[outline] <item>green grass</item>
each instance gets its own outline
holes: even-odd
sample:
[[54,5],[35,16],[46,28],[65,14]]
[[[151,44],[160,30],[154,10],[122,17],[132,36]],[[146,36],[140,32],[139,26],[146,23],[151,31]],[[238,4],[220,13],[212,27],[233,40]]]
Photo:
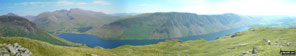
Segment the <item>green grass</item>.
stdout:
[[82,44],[76,44],[65,40],[50,34],[44,31],[39,28],[33,23],[28,20],[27,20],[24,18],[16,16],[0,16],[0,37],[21,37],[33,39],[47,42],[58,45],[69,46],[79,46]]
[[138,25],[134,25],[136,26],[132,26],[132,28],[128,28],[128,29],[123,32],[125,33],[123,33],[121,38],[126,39],[149,39],[150,36],[151,38],[151,32],[153,28],[154,27],[150,27],[143,25],[145,26]]
[[[253,47],[258,47],[258,52],[256,56],[281,56],[279,52],[281,50],[280,49],[288,51],[295,51],[296,49],[296,37],[295,39],[296,33],[296,28],[268,28],[261,27],[257,28],[253,28],[248,30],[225,36],[219,38],[219,39],[211,41],[207,41],[203,39],[198,40],[194,40],[183,42],[182,42],[178,40],[169,40],[155,44],[140,46],[132,46],[128,45],[119,47],[112,49],[104,49],[99,47],[93,48],[83,47],[85,48],[77,47],[69,47],[54,45],[48,43],[35,40],[33,40],[25,38],[0,38],[0,43],[19,43],[26,48],[30,49],[33,53],[34,56],[85,56],[90,54],[94,54],[102,56],[156,56],[187,56],[185,55],[195,56],[237,56],[244,52],[249,52],[243,56],[248,56],[252,55],[250,51],[248,50],[252,50]],[[272,45],[268,45],[267,41],[266,41],[262,39],[267,39],[271,41]],[[287,46],[287,45],[290,41],[291,45],[292,46]],[[230,37],[234,35],[236,36],[234,37]],[[230,48],[234,48],[231,51]]]

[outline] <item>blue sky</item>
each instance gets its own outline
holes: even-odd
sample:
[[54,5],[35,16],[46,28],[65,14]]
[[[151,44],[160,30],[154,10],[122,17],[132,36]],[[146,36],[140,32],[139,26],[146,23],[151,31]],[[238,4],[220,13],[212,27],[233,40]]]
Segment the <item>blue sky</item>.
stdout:
[[37,15],[42,12],[59,10],[62,9],[78,8],[100,12],[103,12],[108,14],[121,13],[142,13],[163,12],[188,12],[200,14],[216,14],[229,13],[233,13],[247,15],[283,15],[296,16],[296,1],[290,0],[0,0],[0,15],[6,14],[11,12],[20,15],[24,16],[27,15]]

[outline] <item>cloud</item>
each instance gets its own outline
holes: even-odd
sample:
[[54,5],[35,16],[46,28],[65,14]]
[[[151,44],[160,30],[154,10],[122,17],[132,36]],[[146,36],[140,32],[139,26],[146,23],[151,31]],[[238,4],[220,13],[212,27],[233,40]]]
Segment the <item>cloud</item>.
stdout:
[[84,5],[89,3],[81,2],[76,2],[66,1],[62,1],[48,2],[42,2],[36,1],[38,2],[24,2],[20,4],[25,5]]
[[137,6],[146,7],[150,7],[154,5],[150,4],[138,4]]
[[80,2],[76,4],[83,5],[88,4],[84,2]]
[[26,5],[43,5],[48,4],[52,4],[54,2],[24,2],[21,4]]
[[223,3],[214,3],[216,4],[204,2],[202,3],[189,4],[183,7],[181,7],[177,10],[180,12],[189,12],[201,14],[213,14],[230,13],[234,13],[248,15],[296,15],[296,11],[295,13],[296,7],[295,9],[296,4],[283,0],[234,0],[236,1],[231,1]]
[[110,3],[105,1],[95,1],[92,3],[96,4],[105,5],[110,5]]
[[57,1],[59,2],[54,2],[58,5],[70,5],[74,4],[74,2],[66,1]]

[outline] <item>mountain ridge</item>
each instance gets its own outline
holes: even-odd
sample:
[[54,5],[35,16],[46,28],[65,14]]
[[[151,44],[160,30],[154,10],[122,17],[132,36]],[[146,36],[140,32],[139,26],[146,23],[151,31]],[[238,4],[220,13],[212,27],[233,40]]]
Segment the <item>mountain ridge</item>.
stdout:
[[83,33],[78,30],[82,30],[87,31],[83,29],[86,28],[90,28],[98,26],[100,26],[109,22],[112,21],[116,20],[116,18],[108,15],[102,12],[98,12],[85,10],[77,8],[73,8],[69,10],[58,10],[51,12],[46,12],[42,13],[35,17],[38,18],[32,22],[36,23],[40,28],[44,29],[53,34],[68,33]]
[[[94,28],[88,31],[87,33],[94,35],[99,36],[106,39],[120,39],[124,40],[139,39],[159,39],[178,38],[188,36],[205,34],[207,33],[220,31],[228,29],[235,28],[243,26],[248,26],[246,25],[251,24],[253,23],[248,23],[246,22],[253,21],[253,19],[246,16],[242,16],[234,14],[228,13],[229,14],[215,15],[200,15],[193,13],[170,12],[158,12],[156,13],[146,13],[134,16],[127,17],[127,18],[115,21],[109,24],[105,24],[104,26],[98,28]],[[213,28],[211,29],[206,29],[208,28]],[[240,25],[242,26],[237,26]]]
[[22,37],[38,40],[48,42],[53,44],[60,45],[68,46],[77,45],[73,43],[62,39],[57,37],[50,34],[45,31],[44,31],[38,27],[37,26],[35,23],[31,22],[23,17],[12,15],[4,15],[0,16],[0,36],[3,37]]

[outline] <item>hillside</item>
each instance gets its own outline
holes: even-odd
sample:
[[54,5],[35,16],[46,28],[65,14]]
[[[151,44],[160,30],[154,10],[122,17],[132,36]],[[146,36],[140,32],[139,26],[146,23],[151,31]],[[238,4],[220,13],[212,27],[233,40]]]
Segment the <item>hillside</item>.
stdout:
[[122,40],[147,39],[167,39],[184,37],[189,36],[199,35],[216,32],[245,26],[256,23],[256,22],[253,18],[246,16],[242,16],[234,14],[228,13],[230,14],[212,15],[199,15],[192,13],[169,12],[168,12],[160,12],[156,13],[147,13],[134,16],[131,16],[105,25],[101,27],[96,27],[86,32],[89,34],[99,36],[106,39],[118,39]]
[[101,12],[97,12],[85,10],[80,9],[76,8],[73,8],[69,10],[59,10],[51,12],[46,12],[42,13],[35,17],[34,16],[35,20],[33,22],[37,24],[38,26],[39,27],[53,34],[66,33],[79,33],[84,32],[94,27],[98,27],[103,25],[104,24],[111,23],[109,22],[116,20],[114,19],[118,19],[116,17],[110,16],[106,14]]
[[[265,28],[259,27],[261,28],[254,28],[244,31],[222,37],[216,40],[210,41],[202,40],[204,39],[188,41],[184,42],[176,40],[169,40],[155,44],[142,46],[130,46],[128,45],[112,49],[104,49],[99,47],[93,48],[89,48],[67,47],[54,45],[36,40],[33,40],[25,38],[0,38],[0,43],[7,43],[9,44],[18,43],[25,48],[27,48],[32,52],[33,56],[88,56],[92,55],[105,56],[119,56],[117,55],[124,56],[179,56],[219,56],[237,56],[242,55],[248,56],[252,55],[261,56],[281,56],[279,52],[280,50],[291,51],[296,50],[296,43],[295,39],[296,40],[295,36],[296,28]],[[268,41],[271,41],[270,44],[269,46]]]
[[16,15],[8,15],[10,14],[6,15],[0,16],[0,36],[5,37],[24,37],[32,39],[34,39],[47,42],[54,44],[63,45],[69,46],[70,45],[74,45],[74,43],[61,39],[55,36],[51,35],[37,27],[36,24],[33,23],[26,19],[22,17],[20,17]]

